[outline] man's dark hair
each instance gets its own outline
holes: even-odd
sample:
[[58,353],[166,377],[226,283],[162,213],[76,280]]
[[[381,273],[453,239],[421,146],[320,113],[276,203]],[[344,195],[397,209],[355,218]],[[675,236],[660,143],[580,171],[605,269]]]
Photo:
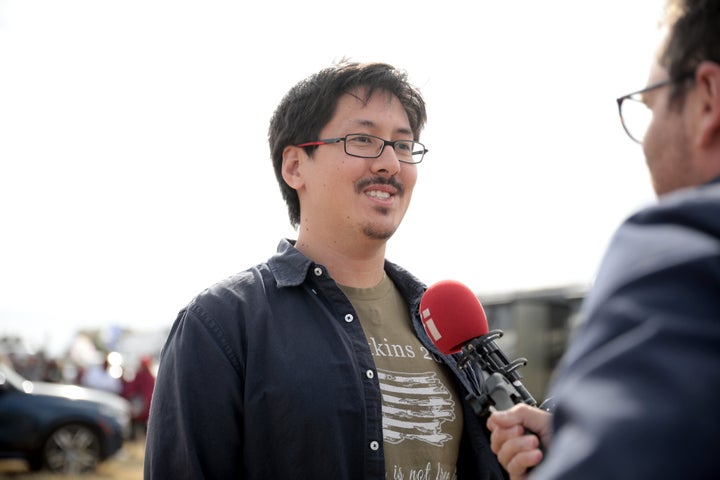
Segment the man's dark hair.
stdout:
[[666,15],[665,22],[670,29],[665,47],[659,58],[659,64],[667,70],[670,78],[677,81],[671,94],[672,102],[681,103],[687,87],[691,82],[680,81],[692,74],[702,61],[711,61],[720,64],[720,0],[668,0],[666,7]]
[[[398,98],[408,117],[414,140],[418,140],[427,118],[425,103],[419,91],[408,82],[407,74],[385,63],[357,63],[344,60],[337,64],[322,70],[295,85],[284,97],[275,111],[270,122],[268,137],[274,170],[284,199],[287,204],[291,224],[296,228],[300,222],[300,207],[297,192],[286,184],[282,176],[282,157],[284,148],[288,146],[316,140],[324,126],[332,119],[339,99],[342,95],[350,92],[357,94],[359,89],[364,89],[365,102],[377,91],[382,91],[393,95]],[[307,147],[306,149],[310,155],[316,147]]]

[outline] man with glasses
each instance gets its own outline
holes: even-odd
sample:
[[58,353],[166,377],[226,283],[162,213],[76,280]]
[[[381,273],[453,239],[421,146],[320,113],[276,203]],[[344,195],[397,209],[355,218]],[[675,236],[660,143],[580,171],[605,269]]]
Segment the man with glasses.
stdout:
[[[670,0],[667,5],[667,34],[653,66],[648,87],[618,99],[622,123],[629,137],[642,145],[659,203],[632,216],[620,227],[609,248],[593,288],[584,305],[584,323],[575,334],[555,376],[550,392],[557,403],[553,414],[524,405],[490,415],[489,421],[493,449],[514,480],[529,478],[534,480],[707,479],[720,477],[718,464],[720,412],[716,402],[720,386],[720,2],[716,0]],[[526,435],[528,429],[540,436]],[[536,466],[528,476],[528,468]]]
[[426,119],[425,102],[403,73],[386,64],[341,62],[299,83],[288,92],[270,120],[269,141],[275,174],[288,208],[290,221],[297,230],[297,240],[281,240],[275,257],[215,285],[196,297],[178,316],[162,353],[150,416],[145,465],[145,479],[245,478],[250,479],[367,479],[454,478],[503,479],[507,476],[490,450],[487,430],[463,397],[470,387],[453,358],[440,355],[426,335],[417,308],[426,287],[402,268],[385,259],[386,244],[400,224],[409,205],[421,163],[428,150],[418,140]]

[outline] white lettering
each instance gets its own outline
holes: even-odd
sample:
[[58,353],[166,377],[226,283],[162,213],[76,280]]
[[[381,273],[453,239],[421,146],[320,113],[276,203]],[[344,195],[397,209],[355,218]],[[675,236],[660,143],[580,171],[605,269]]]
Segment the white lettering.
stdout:
[[393,468],[392,480],[405,480],[406,478],[409,480],[457,480],[457,472],[454,468],[453,471],[445,470],[439,462],[437,465],[437,470],[432,468],[431,462],[428,462],[425,467],[415,468],[409,467],[407,476],[400,465],[394,465]]

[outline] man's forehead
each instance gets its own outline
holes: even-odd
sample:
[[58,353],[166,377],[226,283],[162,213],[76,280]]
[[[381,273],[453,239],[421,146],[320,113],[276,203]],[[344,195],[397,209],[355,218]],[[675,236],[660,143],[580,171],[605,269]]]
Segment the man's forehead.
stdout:
[[384,99],[389,104],[398,99],[394,94],[387,90],[383,89],[374,89],[370,95],[370,88],[366,86],[360,86],[346,92],[338,98],[339,100],[351,98],[362,104],[363,106],[372,100],[380,98]]

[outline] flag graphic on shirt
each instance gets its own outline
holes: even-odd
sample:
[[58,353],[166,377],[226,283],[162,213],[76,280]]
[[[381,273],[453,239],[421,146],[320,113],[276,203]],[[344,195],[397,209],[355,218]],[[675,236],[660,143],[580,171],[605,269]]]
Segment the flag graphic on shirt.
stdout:
[[378,375],[382,397],[383,427],[385,442],[396,444],[406,440],[418,440],[440,447],[453,436],[443,432],[441,427],[444,422],[455,420],[454,402],[449,391],[439,380],[434,372],[418,373],[417,374],[392,372],[378,369]]

